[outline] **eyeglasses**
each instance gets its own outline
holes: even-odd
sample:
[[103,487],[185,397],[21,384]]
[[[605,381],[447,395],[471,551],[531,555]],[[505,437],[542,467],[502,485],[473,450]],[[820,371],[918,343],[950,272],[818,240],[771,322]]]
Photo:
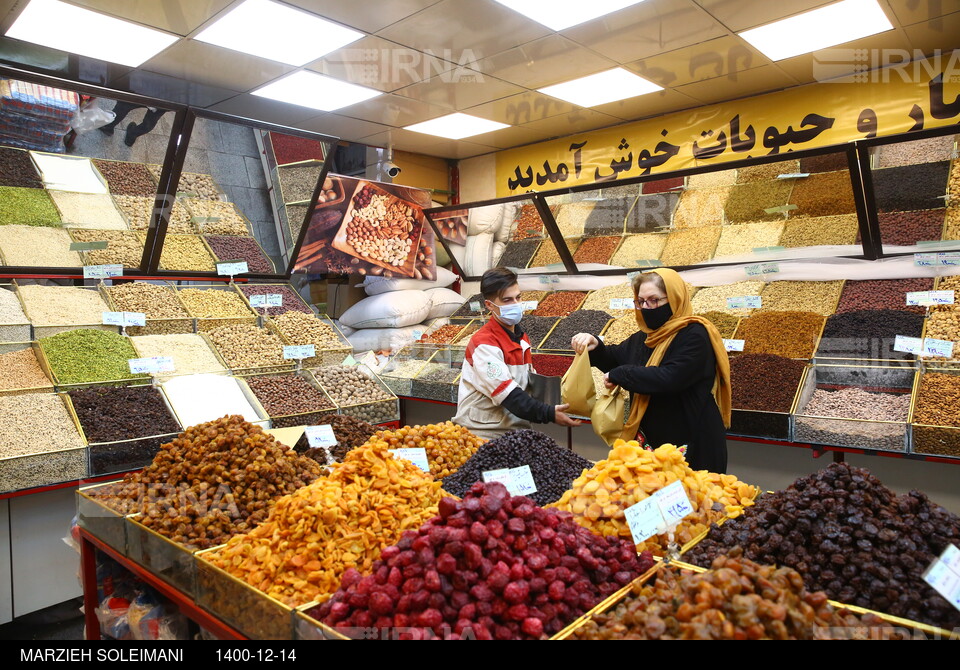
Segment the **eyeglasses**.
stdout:
[[634,304],[639,308],[654,308],[659,307],[661,303],[669,299],[665,297],[656,297],[658,298],[642,299],[635,299]]

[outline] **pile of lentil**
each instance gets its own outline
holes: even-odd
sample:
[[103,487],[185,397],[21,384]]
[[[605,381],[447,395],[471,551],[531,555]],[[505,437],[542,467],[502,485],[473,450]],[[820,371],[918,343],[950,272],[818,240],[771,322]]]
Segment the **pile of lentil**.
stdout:
[[53,388],[52,382],[43,371],[33,349],[29,346],[23,349],[0,354],[0,391],[4,391],[24,389],[44,389],[52,392]]
[[130,372],[128,361],[138,357],[129,339],[116,333],[90,329],[77,329],[41,339],[39,343],[59,384],[76,384],[103,381],[138,379],[145,380],[150,379],[143,375],[135,375]]
[[456,473],[443,479],[444,489],[456,496],[463,497],[476,482],[483,482],[483,472],[507,468],[516,468],[529,465],[537,490],[528,496],[541,506],[556,502],[570,486],[573,480],[593,464],[575,453],[560,447],[553,439],[536,431],[524,429],[509,432],[480,446],[476,452]]

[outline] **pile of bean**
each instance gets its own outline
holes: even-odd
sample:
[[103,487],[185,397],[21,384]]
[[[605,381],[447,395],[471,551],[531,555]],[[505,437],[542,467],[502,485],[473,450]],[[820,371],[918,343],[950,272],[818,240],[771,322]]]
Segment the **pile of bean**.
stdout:
[[[158,389],[151,386],[135,387],[100,387],[69,391],[69,395],[88,442],[92,444],[118,441],[150,436],[156,436],[180,432],[180,427],[169,411]],[[155,442],[153,446],[158,447],[159,443]]]
[[317,184],[321,170],[321,165],[311,165],[307,166],[293,166],[281,167],[278,171],[284,203],[297,202],[310,200]]
[[52,391],[53,387],[51,381],[43,371],[32,348],[28,347],[21,350],[0,354],[0,391],[43,388]]
[[953,157],[954,135],[949,135],[886,145],[878,147],[878,167],[883,168],[941,161],[949,161]]
[[[530,267],[544,267],[548,265],[560,264],[561,260],[560,256],[551,238],[546,238],[543,241],[533,259],[530,263]],[[578,244],[579,246],[580,238],[564,240],[566,245],[571,254],[575,253]]]
[[205,373],[223,372],[227,369],[219,362],[207,343],[200,335],[191,334],[170,334],[138,336],[131,338],[132,344],[141,358],[162,357],[169,357],[173,359],[175,372],[179,375],[189,375]]
[[64,226],[93,229],[122,230],[127,230],[128,226],[109,195],[105,194],[77,193],[61,191],[48,191],[50,196],[58,209]]
[[592,263],[607,264],[620,242],[622,237],[616,236],[610,236],[608,237],[594,237],[586,238],[580,245],[574,255],[574,259],[576,263]]
[[442,326],[431,333],[423,336],[419,342],[426,344],[448,344],[454,340],[463,330],[463,326],[454,324]]
[[663,234],[648,233],[644,234],[626,235],[620,247],[611,259],[610,264],[621,267],[633,268],[637,266],[636,260],[658,260],[661,256],[668,236]]
[[18,287],[18,292],[34,326],[74,325],[81,324],[100,324],[102,320],[102,313],[110,310],[97,291],[73,287],[26,285]]
[[614,320],[608,327],[603,335],[605,344],[620,344],[639,331],[634,314],[627,314]]
[[[146,230],[149,226],[155,205],[155,199],[150,197],[131,195],[114,195],[113,199],[117,207],[126,219],[131,229],[136,230]],[[167,229],[168,233],[181,233],[190,234],[195,232],[195,228],[191,222],[189,213],[181,202],[176,202],[170,212]]]
[[559,320],[557,317],[539,317],[527,314],[522,319],[519,325],[520,329],[527,334],[530,343],[533,348],[538,348],[547,334]]
[[359,637],[406,639],[541,639],[552,634],[653,566],[651,555],[636,556],[627,542],[606,540],[581,529],[566,516],[534,506],[527,497],[511,497],[502,483],[477,484],[463,501],[443,497],[439,504],[440,515],[415,531],[404,532],[398,544],[385,549],[366,577],[355,569],[344,573],[340,589],[328,602],[309,610],[310,616]]
[[244,535],[233,538],[223,547],[205,556],[206,560],[282,602],[295,607],[312,601],[323,602],[338,589],[344,572],[351,568],[368,574],[384,548],[396,542],[404,530],[418,526],[437,514],[439,501],[444,494],[439,483],[408,461],[393,458],[385,448],[366,445],[354,450],[328,475],[280,499],[264,522]]
[[313,316],[313,312],[300,295],[289,285],[257,284],[245,284],[237,286],[247,299],[255,295],[282,295],[282,306],[274,307],[252,307],[253,310],[259,314],[273,317],[294,311]]
[[292,363],[283,357],[283,342],[276,334],[248,323],[242,323],[217,327],[209,331],[209,336],[221,357],[231,369],[252,369],[266,367],[287,365]]
[[694,228],[686,228],[674,231],[669,234],[660,259],[664,266],[678,266],[693,265],[705,262],[712,258],[722,231],[721,226],[702,226]]
[[824,323],[824,317],[814,313],[797,311],[777,312],[762,311],[742,319],[734,337],[745,341],[744,353],[773,354],[789,358],[811,359],[816,349],[819,335]]
[[61,227],[60,217],[47,192],[38,188],[25,188],[5,186],[0,186],[0,225],[18,224],[20,225]]
[[[58,395],[42,393],[0,397],[0,417],[6,430],[0,431],[0,457],[5,458],[41,453],[48,455],[18,464],[10,463],[0,470],[0,490],[6,491],[85,478],[87,454],[81,448],[84,444],[64,403]],[[58,454],[51,453],[66,450],[70,453]]]
[[266,256],[254,238],[225,235],[205,235],[204,238],[214,253],[216,260],[221,261],[241,260],[247,262],[249,273],[273,274],[275,270],[272,263]]
[[349,345],[344,344],[330,325],[310,315],[297,311],[289,311],[276,317],[271,320],[281,335],[295,345],[313,344],[317,351],[348,348]]
[[339,407],[349,406],[393,399],[392,395],[353,366],[324,366],[313,371],[315,376],[326,391]]
[[[169,271],[180,271],[215,272],[216,268],[212,257],[203,244],[200,237],[194,235],[168,234],[165,238],[160,261],[161,269]],[[146,232],[140,232],[141,239],[146,240]]]
[[264,520],[278,499],[314,481],[323,471],[315,461],[299,455],[280,444],[258,426],[248,423],[239,416],[225,416],[214,421],[186,428],[177,438],[163,445],[151,464],[141,471],[129,474],[115,485],[98,489],[93,496],[112,509],[124,514],[141,513],[140,523],[179,544],[196,549],[204,549],[224,543],[232,536],[246,532]]
[[925,308],[917,306],[906,306],[906,294],[910,292],[928,291],[933,289],[933,278],[914,278],[909,279],[874,280],[860,281],[847,281],[844,286],[836,312],[839,314],[847,312],[865,310],[896,310],[923,313]]
[[768,284],[760,294],[762,299],[762,310],[767,311],[805,311],[827,316],[834,314],[843,285],[843,281],[776,281]]
[[91,230],[74,228],[69,232],[74,242],[88,242],[105,241],[109,244],[106,249],[84,251],[86,264],[98,265],[103,264],[119,264],[127,268],[140,268],[144,244],[135,232],[114,230],[110,231]]
[[[578,523],[594,533],[631,539],[632,535],[624,514],[625,510],[675,481],[681,481],[693,508],[692,513],[683,519],[674,531],[678,544],[683,545],[707,529],[713,522],[738,516],[757,497],[758,489],[738,481],[734,476],[691,470],[677,446],[666,444],[652,451],[647,450],[634,441],[617,440],[606,458],[582,472],[554,506],[563,511],[571,512]],[[652,537],[636,546],[639,551],[648,550],[661,556],[670,541],[666,532]]]
[[670,226],[681,197],[680,192],[672,192],[653,195],[645,195],[638,197],[631,210],[627,214],[625,225],[625,231],[635,233],[648,233],[666,229]]
[[[483,295],[478,293],[473,295],[464,302],[450,317],[469,318],[479,316],[484,309],[484,300]],[[480,310],[474,312],[471,305],[473,303],[479,303]]]
[[211,200],[220,200],[221,195],[221,191],[211,175],[183,172],[180,177],[177,189],[178,193],[191,194],[187,197]]
[[704,566],[739,545],[750,560],[793,568],[801,574],[807,589],[825,591],[828,597],[838,601],[949,629],[960,625],[960,613],[923,581],[922,572],[951,543],[960,542],[960,520],[916,490],[898,497],[867,471],[837,462],[823,470],[795,481],[788,489],[761,497],[756,506],[737,519],[711,529],[709,536],[684,555],[688,561]]
[[539,354],[535,354],[532,358],[532,363],[536,373],[544,376],[559,377],[563,376],[569,368],[574,358],[570,356]]
[[[956,344],[960,341],[960,311],[954,310],[936,311],[930,314],[927,324],[925,335],[926,338],[930,338],[954,342],[955,344],[952,357],[948,360],[956,360],[960,359],[960,345]],[[941,361],[944,358],[938,357]]]
[[231,290],[204,289],[188,288],[179,291],[179,296],[192,317],[207,318],[255,317],[241,297]]
[[174,290],[170,287],[142,282],[132,282],[110,287],[106,289],[111,300],[119,311],[135,312],[144,313],[148,319],[164,319],[189,318],[189,315],[180,303]]
[[555,214],[555,219],[563,237],[568,238],[574,238],[583,235],[585,228],[586,222],[596,205],[596,201],[572,202],[560,205]]
[[740,320],[738,317],[721,311],[709,311],[698,315],[711,321],[716,327],[723,339],[732,339],[735,333]]
[[129,339],[116,333],[100,330],[80,329],[65,332],[41,339],[39,343],[59,384],[75,384],[104,381],[135,379],[149,379],[143,375],[135,375],[130,372],[128,361],[138,357]]
[[[960,204],[948,207],[946,214],[943,235],[943,240],[956,240],[960,239]],[[955,200],[960,197],[960,193],[950,196]]]
[[726,186],[730,186],[737,182],[737,170],[729,169],[731,170],[721,170],[695,175],[690,175],[687,179],[687,188],[693,189],[698,188],[705,188]]
[[541,238],[544,236],[543,223],[539,214],[535,206],[531,204],[521,206],[516,219],[516,225],[511,238],[514,241],[519,241],[531,238]]
[[684,184],[684,177],[673,177],[645,182],[641,184],[642,194],[655,194],[681,188]]
[[610,320],[610,315],[605,312],[594,310],[580,310],[571,314],[560,321],[549,337],[542,345],[542,349],[563,350],[571,350],[571,338],[578,333],[589,333],[597,336]]
[[632,305],[629,309],[612,309],[609,302],[614,299],[628,299],[632,301],[634,297],[632,286],[628,283],[622,282],[617,284],[592,291],[588,295],[582,306],[582,309],[606,311],[609,315],[616,317],[634,313]]
[[457,383],[461,370],[441,363],[428,363],[422,369],[414,380],[412,390],[414,396],[421,398],[450,402],[455,400],[457,392]]
[[765,181],[777,179],[778,175],[785,174],[795,174],[800,172],[800,167],[799,160],[794,159],[739,168],[736,172],[736,183],[740,184],[759,181]]
[[771,354],[744,354],[731,359],[732,404],[734,408],[764,412],[789,412],[806,366],[806,361],[789,359]]
[[274,419],[274,428],[284,427],[288,425],[302,425],[308,422],[301,417],[281,422],[283,425],[277,424],[276,417],[286,417],[314,412],[332,411],[337,408],[326,395],[301,376],[292,373],[277,375],[246,377],[245,380],[267,412],[268,416]]
[[29,323],[15,292],[11,290],[0,289],[0,342],[25,342],[31,340],[31,332]]
[[790,218],[787,222],[779,245],[789,248],[828,245],[850,245],[855,243],[859,232],[857,217],[851,214],[809,218]]
[[66,230],[28,225],[2,225],[0,229],[0,250],[7,265],[14,266],[58,267],[76,268],[83,265],[79,253],[70,250],[71,240]]
[[[960,425],[960,377],[944,373],[927,372],[921,376],[913,419],[914,450],[920,453],[960,456],[960,430],[956,430]],[[948,429],[928,428],[924,426],[946,426],[956,428],[953,430]]]
[[[624,230],[624,223],[627,215],[637,198],[636,194],[631,196],[614,198],[609,197],[596,202],[594,207],[587,217],[584,226],[585,233],[589,235],[621,235]],[[599,261],[583,261],[587,262],[601,262]]]
[[[328,448],[329,455],[335,462],[342,462],[348,452],[363,445],[377,430],[375,426],[349,415],[335,415],[330,414],[318,417],[315,425],[331,425],[337,442],[335,446]],[[298,443],[296,447],[299,451],[307,447],[308,442],[305,434]]]
[[805,178],[797,179],[790,197],[790,203],[798,206],[796,210],[791,211],[791,216],[804,217],[820,217],[855,213],[856,208],[849,174],[845,171],[815,174]]
[[874,190],[878,211],[884,212],[921,210],[941,208],[944,202],[943,197],[946,191],[950,162],[945,161],[934,163],[928,163],[899,167],[880,169],[872,171]]
[[540,239],[528,239],[526,240],[509,242],[506,247],[497,264],[502,267],[521,268],[527,267],[537,249]]
[[742,557],[742,550],[737,549],[727,556],[717,556],[706,573],[694,573],[669,566],[659,571],[655,581],[633,586],[632,593],[613,610],[595,614],[572,634],[572,640],[643,639],[670,640],[740,640],[763,639],[796,640],[848,639],[893,639],[898,633],[875,614],[867,614],[861,618],[845,610],[837,611],[829,604],[827,595],[822,592],[811,593],[803,587],[802,576],[791,568],[757,564]]
[[751,253],[757,247],[778,246],[784,227],[784,222],[771,222],[747,223],[729,226],[724,226],[718,244],[714,253],[714,257],[731,256]]
[[40,189],[44,187],[27,151],[6,147],[0,147],[0,186],[18,187]]
[[576,311],[587,296],[587,292],[571,291],[554,292],[539,302],[538,308],[531,313],[534,316],[554,316],[565,317]]
[[249,236],[251,233],[246,222],[233,203],[214,200],[188,199],[186,204],[193,219],[198,219],[195,223],[202,234],[212,235]]
[[783,218],[783,213],[766,213],[766,209],[782,206],[788,203],[793,186],[790,180],[773,179],[740,184],[731,187],[729,196],[724,207],[724,214],[727,222],[768,221],[779,220]]
[[441,424],[431,424],[423,426],[405,426],[397,430],[378,431],[368,442],[371,446],[389,449],[406,448],[423,448],[427,455],[431,474],[438,480],[451,476],[473,457],[484,441],[466,429],[448,421]]
[[707,226],[718,226],[724,222],[724,209],[731,192],[732,187],[715,187],[713,188],[690,188],[683,191],[673,215],[673,225],[678,228],[685,228]]
[[846,154],[838,152],[816,156],[800,158],[800,172],[807,173],[811,173],[830,172],[838,170],[845,170],[849,167]]
[[107,182],[111,193],[134,196],[152,196],[156,194],[157,187],[150,173],[145,166],[138,163],[93,159],[93,163]]
[[[825,444],[836,444],[891,451],[906,451],[905,432],[911,397],[909,392],[898,394],[869,392],[856,386],[835,390],[817,389],[806,406],[799,409],[795,422],[795,439]],[[814,419],[807,416],[859,419],[863,421],[834,421],[827,419]],[[899,422],[899,425],[862,422]]]
[[921,241],[935,241],[940,239],[943,231],[946,210],[942,208],[908,212],[884,212],[879,214],[879,223],[881,235],[881,240],[884,245],[903,246],[912,246]]

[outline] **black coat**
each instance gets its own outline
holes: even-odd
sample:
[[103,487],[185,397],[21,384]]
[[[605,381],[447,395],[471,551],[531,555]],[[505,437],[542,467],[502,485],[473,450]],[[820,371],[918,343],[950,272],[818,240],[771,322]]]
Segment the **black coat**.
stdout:
[[610,381],[633,393],[650,394],[650,402],[640,425],[650,445],[654,448],[663,444],[687,445],[686,459],[693,469],[724,473],[727,465],[726,435],[721,414],[712,393],[716,372],[716,357],[705,327],[695,322],[679,331],[667,350],[658,367],[645,367],[653,350],[645,345],[645,333],[637,333],[621,344],[606,346],[601,342],[590,354],[591,365],[609,374]]

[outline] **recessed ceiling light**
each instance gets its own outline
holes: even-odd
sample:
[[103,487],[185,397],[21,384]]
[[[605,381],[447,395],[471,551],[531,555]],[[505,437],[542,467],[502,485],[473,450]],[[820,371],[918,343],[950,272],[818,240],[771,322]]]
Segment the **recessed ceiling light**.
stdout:
[[509,127],[508,124],[493,121],[461,113],[454,113],[445,116],[405,127],[406,130],[452,139],[460,139]]
[[363,37],[361,33],[326,20],[320,17],[291,7],[267,0],[246,0],[198,34],[194,39],[240,52],[296,66],[304,65]]
[[76,54],[132,67],[136,67],[180,39],[176,36],[55,0],[31,0],[27,6],[5,34],[9,37]]
[[299,71],[293,73],[255,90],[250,94],[323,111],[331,111],[357,103],[381,95],[381,91],[359,86],[311,72]]
[[661,90],[662,87],[622,68],[615,68],[610,70],[539,89],[541,93],[584,107],[593,107]]
[[501,4],[538,22],[557,32],[633,5],[638,4],[644,0],[590,0],[586,2],[582,0],[496,0]]
[[770,59],[776,61],[834,46],[889,30],[893,27],[876,0],[843,0],[830,5],[739,33],[741,37]]

